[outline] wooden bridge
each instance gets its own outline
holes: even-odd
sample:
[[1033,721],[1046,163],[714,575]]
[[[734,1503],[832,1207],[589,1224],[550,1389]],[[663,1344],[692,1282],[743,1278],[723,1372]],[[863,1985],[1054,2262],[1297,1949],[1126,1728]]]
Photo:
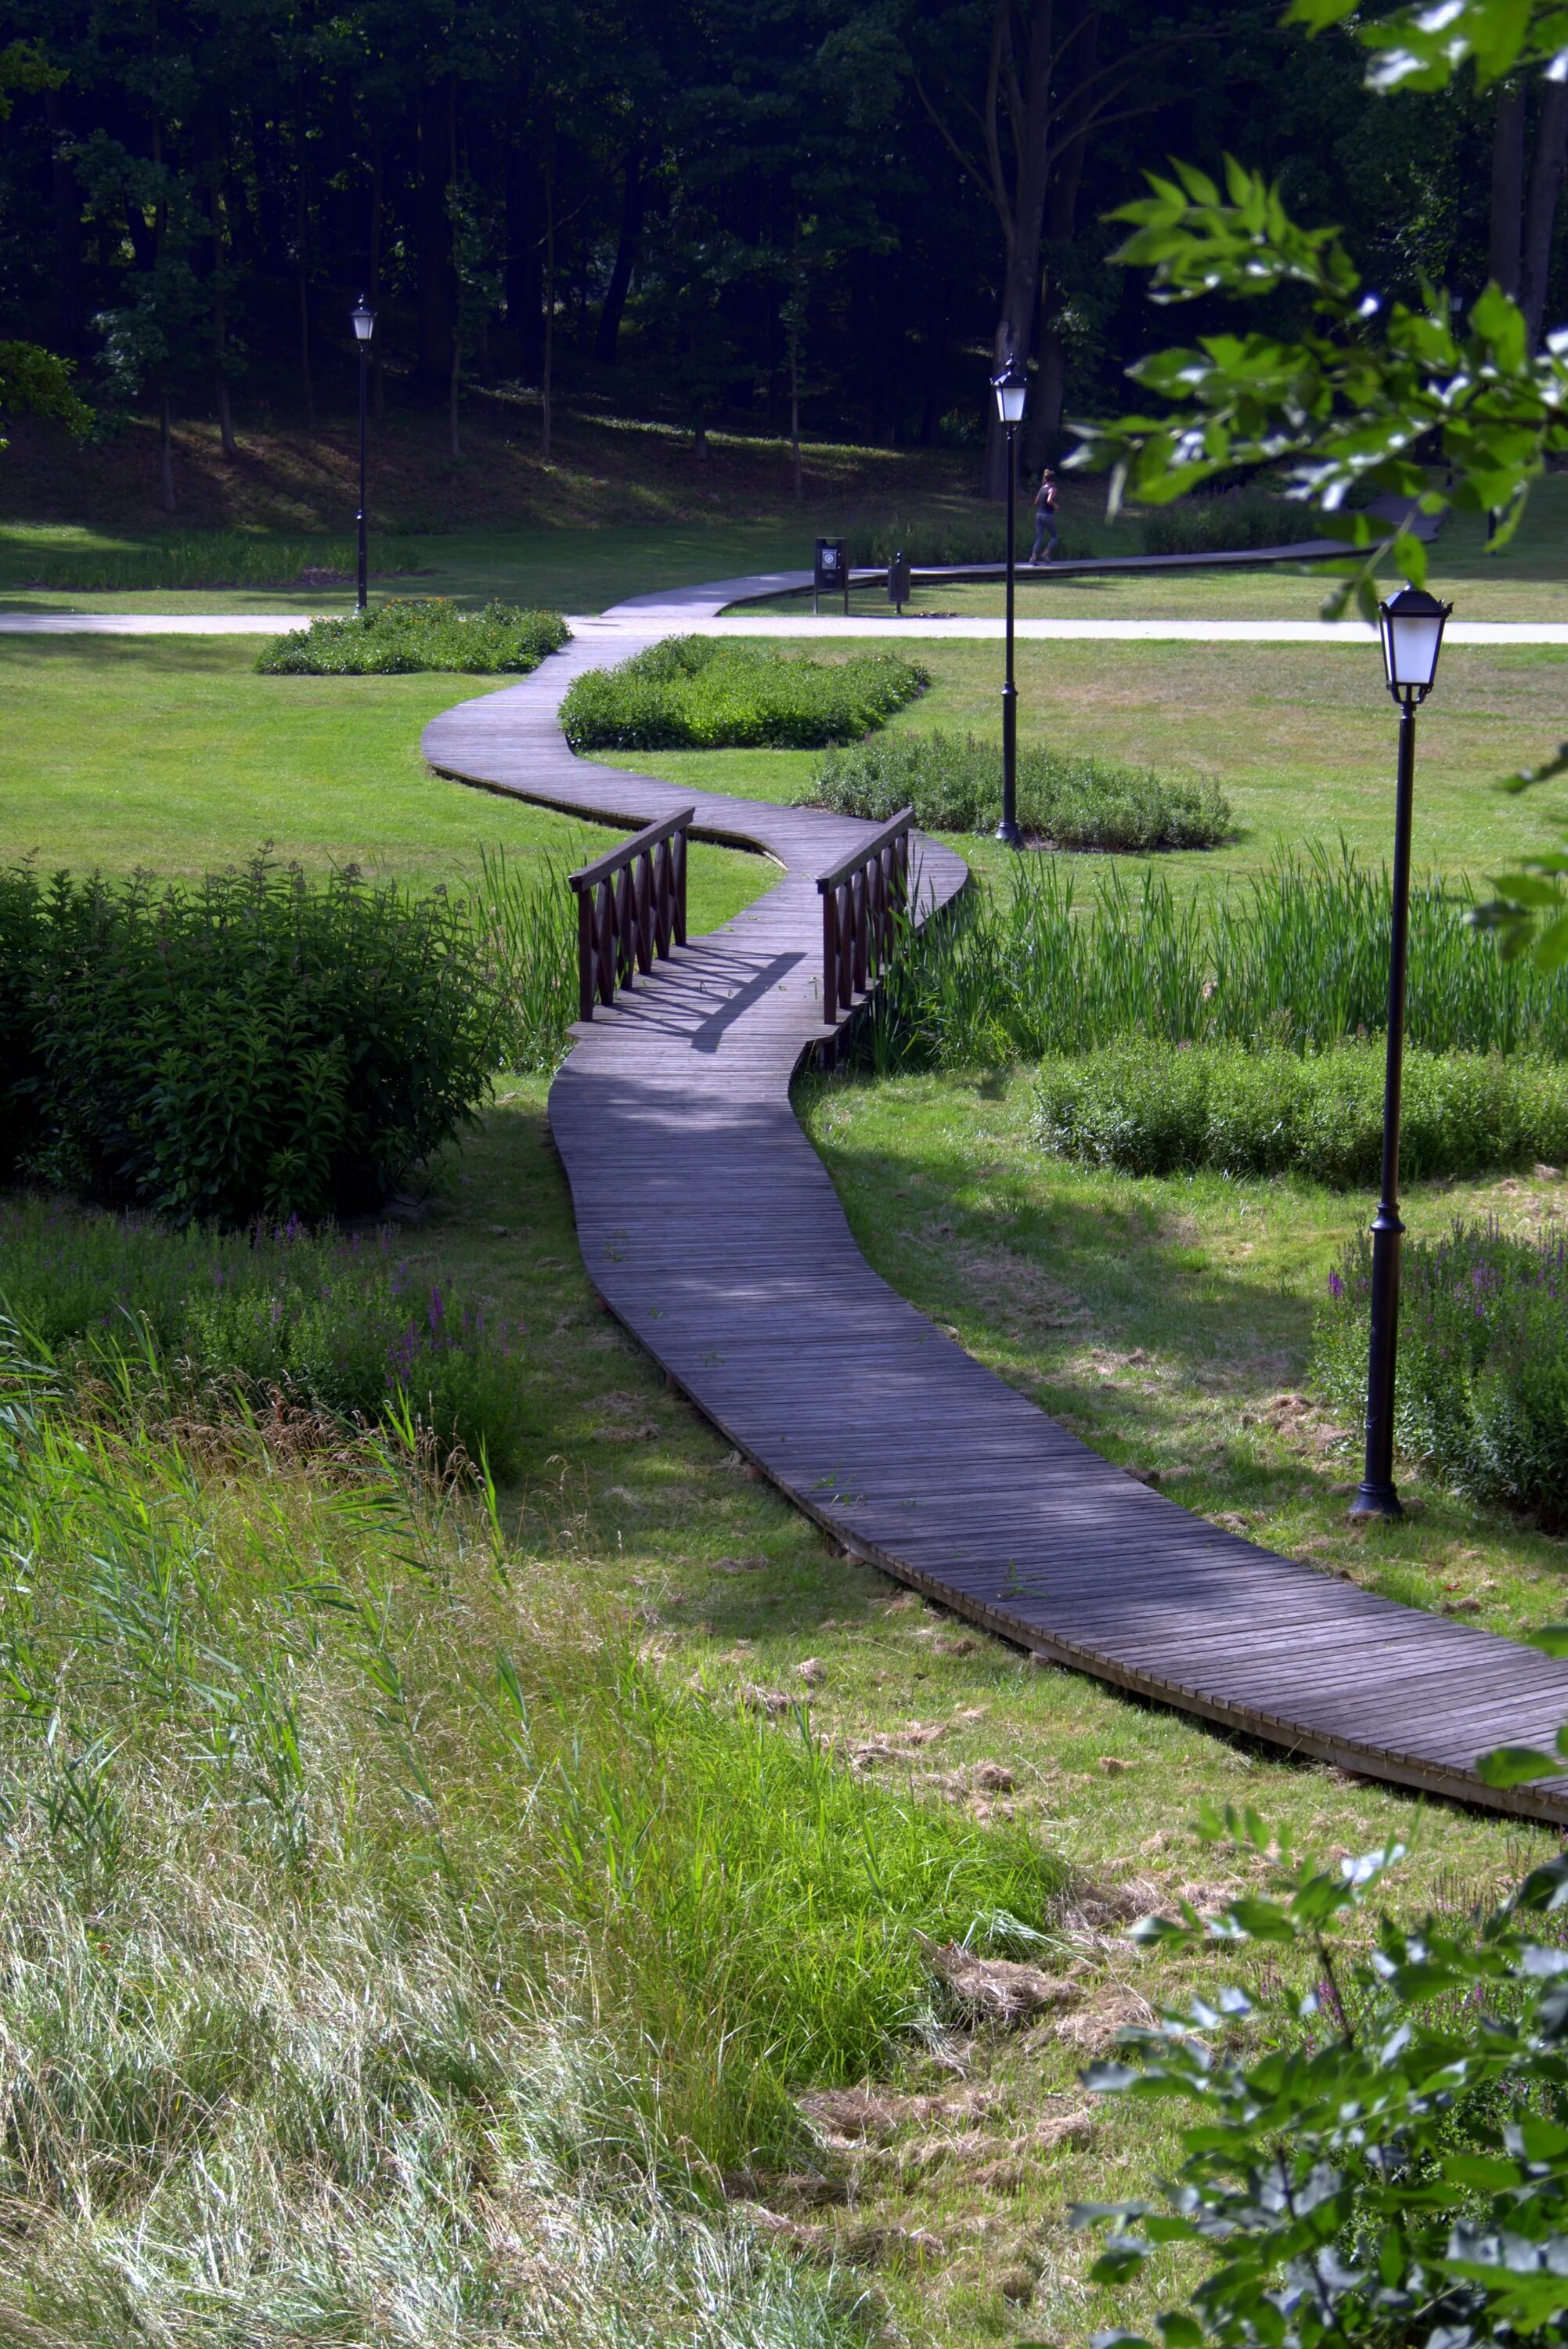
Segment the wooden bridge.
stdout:
[[[822,876],[835,874],[840,908],[874,827],[829,814],[691,791],[574,759],[555,723],[562,694],[603,652],[578,642],[521,684],[459,706],[430,723],[422,744],[431,766],[456,779],[631,829],[690,815],[692,835],[762,849],[782,868],[775,887],[724,928],[682,946],[670,905],[659,916],[670,948],[622,990],[596,1002],[550,1093],[551,1125],[568,1174],[586,1269],[611,1308],[706,1415],[798,1506],[856,1556],[1037,1655],[1274,1744],[1387,1781],[1546,1820],[1568,1821],[1568,1776],[1497,1794],[1474,1776],[1477,1755],[1500,1744],[1548,1744],[1568,1715],[1568,1664],[1509,1640],[1387,1600],[1233,1537],[1115,1468],[967,1355],[873,1273],[854,1244],[832,1185],[789,1106],[792,1074],[846,1014],[841,1000],[824,1019]],[[913,914],[922,921],[954,898],[968,876],[957,855],[923,840],[912,858]],[[614,940],[593,931],[597,975],[614,963]],[[622,632],[615,657],[640,648]]]

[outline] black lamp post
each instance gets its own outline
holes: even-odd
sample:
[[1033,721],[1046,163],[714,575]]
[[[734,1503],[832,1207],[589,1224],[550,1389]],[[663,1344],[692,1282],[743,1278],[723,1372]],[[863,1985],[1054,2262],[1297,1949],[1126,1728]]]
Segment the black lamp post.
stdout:
[[366,505],[366,465],[367,361],[377,317],[362,295],[351,314],[359,357],[359,430],[358,434],[359,483],[357,523],[357,569],[356,608],[364,612],[367,604],[367,527]]
[[1364,1477],[1350,1509],[1352,1516],[1394,1518],[1403,1514],[1392,1476],[1400,1249],[1403,1228],[1398,1206],[1416,716],[1435,680],[1444,626],[1452,606],[1408,585],[1379,608],[1387,688],[1400,707],[1380,1206],[1373,1224],[1369,1361]]
[[1016,818],[1016,691],[1015,680],[1015,585],[1016,435],[1025,411],[1028,378],[1016,358],[1010,358],[1006,367],[991,379],[998,417],[1005,429],[1006,449],[1006,678],[1003,692],[1003,790],[1002,814],[995,837],[1010,845],[1020,845],[1021,834]]

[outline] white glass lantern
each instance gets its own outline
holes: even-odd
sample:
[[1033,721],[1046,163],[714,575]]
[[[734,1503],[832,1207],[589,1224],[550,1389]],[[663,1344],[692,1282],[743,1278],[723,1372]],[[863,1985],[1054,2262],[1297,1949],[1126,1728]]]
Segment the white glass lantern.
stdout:
[[1027,376],[1013,358],[1004,369],[992,378],[992,384],[999,419],[1006,427],[1012,428],[1019,424],[1024,417],[1027,390]]
[[363,344],[368,343],[373,336],[377,315],[368,305],[362,295],[351,314],[354,331],[357,341]]
[[1446,621],[1453,607],[1408,585],[1378,607],[1387,679],[1390,692],[1397,699],[1418,703],[1425,698],[1434,683]]

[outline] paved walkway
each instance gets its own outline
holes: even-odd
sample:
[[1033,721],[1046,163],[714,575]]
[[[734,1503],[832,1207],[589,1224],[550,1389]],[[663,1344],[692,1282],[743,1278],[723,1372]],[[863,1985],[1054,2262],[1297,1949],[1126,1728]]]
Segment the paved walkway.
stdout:
[[[1115,1469],[974,1361],[872,1273],[854,1244],[830,1179],[789,1108],[791,1075],[821,1037],[818,873],[871,829],[840,818],[691,790],[573,759],[554,721],[561,693],[604,648],[581,640],[526,680],[447,711],[424,732],[430,764],[456,778],[630,828],[696,801],[698,835],[754,844],[782,866],[780,881],[731,924],[694,943],[584,1028],[550,1093],[550,1123],[570,1181],[585,1267],[608,1304],[706,1415],[850,1552],[1041,1656],[1299,1753],[1388,1781],[1555,1821],[1568,1820],[1568,1778],[1492,1795],[1473,1776],[1477,1754],[1501,1743],[1546,1743],[1568,1716],[1568,1664],[1447,1619],[1407,1609],[1244,1542]],[[948,901],[966,878],[957,856],[921,843],[922,912]]]

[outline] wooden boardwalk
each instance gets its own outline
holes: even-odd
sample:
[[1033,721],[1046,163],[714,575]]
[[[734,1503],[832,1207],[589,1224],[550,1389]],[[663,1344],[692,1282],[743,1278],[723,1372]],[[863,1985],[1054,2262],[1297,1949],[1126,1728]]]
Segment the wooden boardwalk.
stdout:
[[[1548,1744],[1568,1715],[1568,1665],[1513,1642],[1396,1604],[1258,1547],[1202,1519],[1107,1463],[966,1354],[872,1272],[854,1243],[829,1177],[790,1111],[789,1082],[803,1056],[821,1040],[820,905],[814,879],[873,828],[845,819],[675,786],[573,759],[554,721],[561,694],[604,649],[577,642],[529,679],[447,712],[425,730],[425,757],[446,775],[633,829],[697,801],[696,835],[761,847],[783,868],[779,884],[732,923],[682,950],[585,1028],[552,1089],[549,1116],[573,1193],[583,1261],[604,1299],[705,1414],[848,1550],[1033,1652],[1276,1744],[1377,1778],[1552,1821],[1568,1821],[1568,1776],[1500,1795],[1482,1789],[1472,1770],[1477,1754],[1500,1744]],[[926,914],[963,887],[967,870],[951,852],[922,843],[920,904]]]

